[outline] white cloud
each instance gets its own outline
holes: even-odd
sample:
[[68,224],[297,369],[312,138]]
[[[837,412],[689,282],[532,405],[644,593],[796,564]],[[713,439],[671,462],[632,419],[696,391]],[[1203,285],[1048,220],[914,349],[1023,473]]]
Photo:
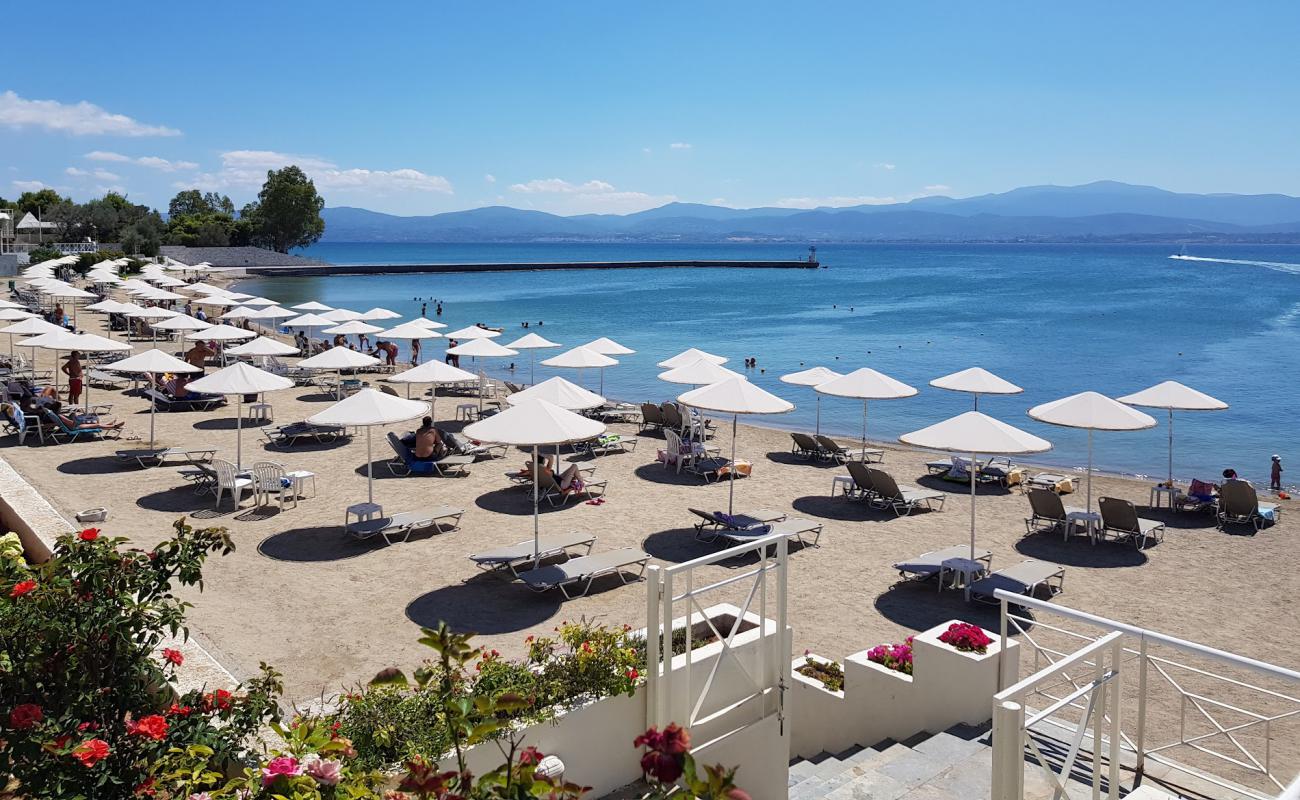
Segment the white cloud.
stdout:
[[28,100],[11,91],[0,92],[0,124],[13,128],[33,127],[73,135],[117,135],[130,137],[177,136],[182,132],[170,127],[146,124],[124,115],[111,113],[100,107],[85,101],[73,104],[67,104],[52,100]]
[[74,167],[67,167],[64,172],[69,176],[78,177],[88,176],[90,172]]
[[197,188],[206,190],[241,189],[257,189],[264,183],[267,171],[297,164],[313,180],[319,189],[380,195],[396,192],[430,192],[453,194],[452,184],[445,178],[408,168],[392,170],[373,170],[361,168],[343,168],[323,158],[259,150],[238,150],[221,153],[222,167],[217,172],[199,174],[193,180],[173,182],[174,188]]
[[113,162],[129,162],[133,160],[130,157],[119,153],[104,151],[91,151],[83,156],[86,160],[91,160]]
[[952,191],[952,187],[942,184],[936,184],[924,187],[924,190],[921,196],[947,193]]
[[889,171],[893,171],[896,169],[896,165],[892,163],[884,162],[879,162],[873,165],[875,168],[884,170]]
[[85,170],[75,167],[67,167],[64,172],[68,175],[74,177],[93,177],[100,181],[116,181],[120,180],[120,176],[109,171],[101,169]]
[[48,187],[46,184],[38,180],[15,180],[10,183],[18,190],[24,192],[35,192]]
[[493,174],[485,174],[484,179],[487,183],[492,184],[496,183],[496,178]]
[[596,213],[629,213],[659,206],[677,200],[676,195],[654,195],[642,192],[618,190],[614,185],[602,180],[591,180],[581,183],[574,183],[558,178],[534,180],[509,186],[512,192],[537,198],[524,201],[527,207],[563,214]]
[[649,147],[643,147],[642,150],[643,154],[644,154],[648,155],[652,153],[652,149]]
[[675,150],[688,150],[692,148],[692,146],[690,143],[678,142],[674,142],[669,145],[670,149]]

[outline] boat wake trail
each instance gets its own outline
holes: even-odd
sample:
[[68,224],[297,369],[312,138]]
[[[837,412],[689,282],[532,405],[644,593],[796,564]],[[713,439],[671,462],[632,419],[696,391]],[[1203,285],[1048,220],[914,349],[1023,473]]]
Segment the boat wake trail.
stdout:
[[1281,262],[1275,262],[1204,257],[1177,254],[1169,256],[1170,259],[1186,261],[1220,263],[1229,264],[1259,266],[1279,271],[1295,274],[1300,274],[1300,264]]

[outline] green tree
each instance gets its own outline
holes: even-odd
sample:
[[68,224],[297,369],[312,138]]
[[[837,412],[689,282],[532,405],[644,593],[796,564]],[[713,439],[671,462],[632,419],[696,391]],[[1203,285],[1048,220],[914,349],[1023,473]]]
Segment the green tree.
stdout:
[[244,207],[241,216],[251,220],[254,233],[254,242],[285,254],[292,248],[308,246],[319,240],[326,227],[320,213],[324,204],[313,183],[298,166],[289,166],[279,170],[269,170],[257,202]]
[[62,202],[71,202],[52,189],[45,188],[34,192],[30,191],[22,193],[17,202],[17,206],[20,212],[24,214],[28,213],[43,214],[44,210]]
[[157,256],[166,233],[166,226],[157,212],[147,210],[146,214],[123,230],[120,238],[123,251],[132,255],[138,254],[150,257]]

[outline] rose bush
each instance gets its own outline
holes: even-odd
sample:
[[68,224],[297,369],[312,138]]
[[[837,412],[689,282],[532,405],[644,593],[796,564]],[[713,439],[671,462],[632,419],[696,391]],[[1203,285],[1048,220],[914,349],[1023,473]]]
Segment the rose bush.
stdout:
[[960,651],[985,654],[992,640],[983,629],[976,625],[962,622],[955,622],[944,632],[938,637],[939,641],[949,645]]

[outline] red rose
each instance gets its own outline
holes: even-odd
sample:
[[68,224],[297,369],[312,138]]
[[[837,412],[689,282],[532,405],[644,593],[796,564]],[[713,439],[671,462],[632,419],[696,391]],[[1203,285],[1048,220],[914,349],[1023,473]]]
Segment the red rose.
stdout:
[[663,731],[661,743],[659,749],[666,753],[673,755],[680,755],[688,752],[690,745],[689,735],[686,730],[674,723],[670,723]]
[[127,732],[132,735],[143,736],[156,741],[160,741],[165,738],[168,728],[168,723],[163,716],[154,714],[146,716],[136,721],[127,723]]
[[190,706],[182,706],[173,702],[165,713],[169,716],[178,716],[185,717],[189,716],[192,710]]
[[135,787],[134,792],[135,796],[147,796],[152,797],[156,795],[156,791],[154,787],[155,778],[151,777]]
[[523,749],[519,755],[519,763],[522,765],[536,765],[540,763],[544,756],[536,747],[528,746]]
[[174,665],[179,666],[183,664],[184,658],[182,653],[174,649],[168,648],[163,648],[162,653],[164,659]]
[[14,585],[9,595],[10,599],[16,599],[36,589],[38,584],[33,580],[22,580]]
[[77,746],[72,752],[73,757],[77,759],[84,767],[90,768],[108,756],[110,752],[109,744],[101,739],[95,738],[86,741]]
[[674,783],[683,773],[683,767],[681,760],[668,754],[651,750],[645,753],[641,760],[641,766],[644,773],[653,777],[661,783]]
[[26,730],[30,729],[43,720],[43,712],[40,706],[36,704],[27,703],[15,706],[10,712],[9,721],[10,726],[16,730]]
[[626,674],[630,681],[636,681],[639,676],[639,672],[634,668],[629,670]]
[[204,704],[206,710],[226,710],[230,708],[232,704],[232,694],[226,690],[219,689],[214,692],[204,695]]
[[89,528],[81,531],[78,536],[83,541],[89,542],[97,539],[100,533],[99,529],[95,528]]

